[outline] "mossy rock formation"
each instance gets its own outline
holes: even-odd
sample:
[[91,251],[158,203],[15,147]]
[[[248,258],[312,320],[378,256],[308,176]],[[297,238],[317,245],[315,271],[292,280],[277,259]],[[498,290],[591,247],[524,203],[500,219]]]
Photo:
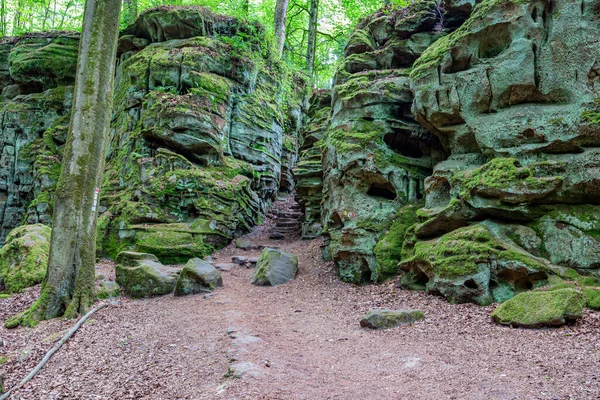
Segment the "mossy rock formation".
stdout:
[[260,257],[257,262],[255,270],[250,279],[251,283],[258,286],[274,286],[287,283],[296,277],[298,270],[298,260],[297,256],[274,249],[266,248],[262,252]]
[[[145,12],[123,32],[119,44],[113,120],[99,210],[98,254],[114,258],[123,250],[150,252],[166,263],[185,262],[192,257],[204,257],[261,222],[278,192],[293,190],[292,166],[296,161],[307,82],[301,73],[294,73],[274,54],[264,26],[215,13],[201,7],[161,7]],[[0,42],[0,111],[2,118],[0,129],[0,243],[12,229],[25,223],[51,224],[55,190],[69,118],[79,35],[61,32],[28,35]]]
[[33,225],[25,225],[15,229],[7,236],[5,245],[0,250],[0,292],[13,293],[19,292],[23,289],[33,286],[42,282],[46,274],[50,243],[51,229],[44,225],[37,224]]

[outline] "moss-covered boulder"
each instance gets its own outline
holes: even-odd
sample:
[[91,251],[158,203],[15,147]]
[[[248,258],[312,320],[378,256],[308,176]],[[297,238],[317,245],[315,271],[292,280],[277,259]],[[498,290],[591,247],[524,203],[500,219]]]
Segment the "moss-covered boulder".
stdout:
[[[517,227],[503,225],[493,221],[484,222],[461,228],[435,239],[425,241],[414,238],[407,238],[402,255],[401,269],[407,272],[402,276],[402,284],[409,288],[426,290],[431,293],[439,294],[456,303],[471,302],[483,305],[504,301],[521,292],[527,291],[545,284],[549,273],[567,273],[567,270],[553,266],[546,260],[529,253],[517,244],[519,240]],[[514,241],[502,233],[507,231],[512,232]]]
[[[121,286],[126,295],[133,298],[140,298],[164,295],[171,293],[175,287],[181,269],[164,265],[157,261],[153,261],[151,255],[144,257],[140,256],[137,262],[131,262],[127,265],[123,265],[117,264],[116,271],[116,283]],[[127,259],[132,261],[132,258]]]
[[44,225],[36,224],[34,225],[25,225],[15,229],[8,235],[5,245],[0,250],[0,292],[15,293],[32,286],[41,283],[45,276],[47,267],[50,243],[51,229]]
[[210,292],[223,285],[223,280],[218,270],[214,267],[210,258],[204,259],[195,258],[188,261],[179,275],[175,289],[175,295],[179,296]]
[[297,256],[274,249],[266,248],[262,252],[255,269],[250,279],[251,283],[258,286],[274,286],[286,283],[295,278],[298,271],[298,260]]
[[509,325],[528,328],[538,328],[544,326],[557,326],[582,318],[585,301],[583,295],[577,290],[567,288],[550,291],[539,291],[522,293],[507,301],[494,310],[491,316],[497,322],[504,325]]
[[400,310],[378,309],[373,309],[368,312],[360,322],[361,327],[373,329],[386,329],[403,325],[412,324],[420,320],[426,319],[422,311],[416,310]]

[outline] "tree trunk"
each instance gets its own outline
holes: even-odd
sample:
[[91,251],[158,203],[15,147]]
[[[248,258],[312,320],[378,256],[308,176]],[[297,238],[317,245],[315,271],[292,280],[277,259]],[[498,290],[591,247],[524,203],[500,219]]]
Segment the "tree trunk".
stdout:
[[121,0],[86,0],[71,118],[64,154],[63,167],[57,187],[48,268],[39,300],[26,313],[16,317],[18,321],[8,321],[6,326],[15,326],[15,322],[33,326],[38,320],[49,319],[64,315],[69,319],[86,313],[94,301],[95,257],[97,204],[104,166],[105,148],[111,116],[116,58],[116,50],[120,19]]
[[313,75],[315,57],[316,47],[316,40],[318,21],[318,14],[319,0],[310,0],[309,21],[309,27],[306,59],[307,69],[310,75]]
[[276,38],[277,49],[280,56],[284,53],[283,52],[286,36],[286,27],[287,13],[289,4],[289,0],[277,0],[275,12],[274,23],[274,30]]

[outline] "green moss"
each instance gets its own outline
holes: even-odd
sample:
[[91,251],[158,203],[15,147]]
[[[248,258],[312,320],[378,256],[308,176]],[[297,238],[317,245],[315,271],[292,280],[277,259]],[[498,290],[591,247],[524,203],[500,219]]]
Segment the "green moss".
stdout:
[[585,297],[586,301],[586,306],[591,309],[598,310],[600,310],[600,288],[583,288],[583,293]]
[[416,222],[416,210],[420,207],[417,205],[408,205],[403,207],[397,212],[394,220],[388,232],[382,237],[374,248],[374,252],[377,262],[377,268],[375,274],[375,280],[380,281],[394,275],[399,271],[397,267],[402,258],[402,249],[407,229]]
[[552,291],[547,291],[525,292],[518,295],[500,305],[492,314],[492,318],[497,322],[501,324],[528,327],[552,326],[564,324],[566,320],[581,318],[583,313],[583,309],[585,302],[581,293],[573,289],[559,289]]
[[591,125],[600,125],[600,98],[598,98],[583,111],[581,117],[584,121]]
[[114,282],[102,282],[101,286],[96,293],[96,297],[99,299],[107,299],[116,298],[121,295],[121,289],[119,285]]
[[9,293],[15,293],[32,286],[41,283],[45,276],[48,259],[51,229],[41,224],[35,225],[25,225],[15,229],[7,236],[5,245],[0,250],[0,278],[6,288],[5,291]]
[[452,177],[451,181],[452,185],[461,188],[461,196],[469,198],[475,190],[487,189],[514,190],[517,188],[521,191],[525,192],[532,191],[542,191],[554,189],[557,183],[563,180],[562,176],[548,177],[534,177],[534,171],[535,165],[530,167],[521,167],[516,159],[512,158],[495,158],[482,166],[473,170],[462,171]]
[[530,268],[538,270],[545,270],[544,266],[527,255],[511,249],[507,249],[500,243],[492,237],[487,228],[482,225],[472,225],[455,230],[436,239],[428,241],[417,241],[411,251],[407,251],[407,245],[404,245],[403,254],[410,257],[402,261],[407,263],[416,262],[424,262],[431,266],[438,277],[452,279],[477,274],[479,270],[479,264],[488,263],[493,259],[502,260],[513,260],[521,263]]
[[202,258],[209,254],[213,251],[213,247],[204,243],[203,235],[198,234],[194,232],[188,227],[184,225],[175,225],[160,225],[142,230],[136,231],[135,251],[153,254],[158,257],[161,262],[168,264],[175,264],[186,262],[190,259],[195,257]]

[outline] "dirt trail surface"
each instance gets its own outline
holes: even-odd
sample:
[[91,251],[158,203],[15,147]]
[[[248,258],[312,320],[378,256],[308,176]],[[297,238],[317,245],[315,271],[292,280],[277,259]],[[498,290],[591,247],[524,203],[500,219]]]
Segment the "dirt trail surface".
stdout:
[[[123,298],[93,316],[32,381],[13,395],[13,399],[541,399],[600,399],[600,314],[587,310],[584,320],[575,325],[543,330],[512,329],[494,324],[488,316],[492,308],[472,305],[452,305],[439,298],[399,289],[395,282],[377,286],[357,287],[339,282],[331,265],[320,260],[320,240],[302,241],[292,236],[284,241],[268,240],[274,221],[268,221],[246,237],[254,244],[276,246],[299,257],[299,275],[293,282],[275,287],[257,287],[247,283],[252,269],[237,267],[223,273],[224,286],[211,295],[200,295],[178,298],[171,296],[134,301]],[[10,388],[26,375],[56,341],[74,322],[56,320],[42,323],[34,329],[0,330],[0,375],[4,375],[6,388]],[[427,320],[412,325],[381,331],[366,330],[359,326],[359,319],[373,307],[412,308],[424,310]],[[0,299],[0,318],[4,319],[31,304],[40,289],[35,288],[10,299]],[[234,255],[258,257],[260,250],[242,251],[232,246],[215,253],[216,263],[228,263]],[[104,262],[101,268],[110,270],[111,264]]]

